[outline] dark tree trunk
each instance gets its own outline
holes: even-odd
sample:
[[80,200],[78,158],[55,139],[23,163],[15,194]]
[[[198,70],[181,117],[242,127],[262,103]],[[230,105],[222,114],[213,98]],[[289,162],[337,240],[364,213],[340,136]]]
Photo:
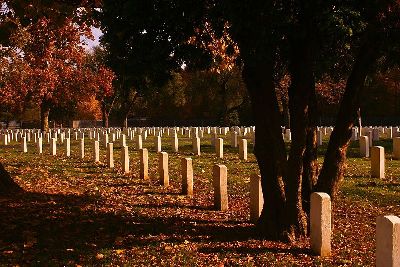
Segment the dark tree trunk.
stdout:
[[318,172],[317,151],[318,153],[317,142],[317,112],[317,104],[316,93],[314,92],[310,97],[308,117],[309,123],[307,130],[306,145],[306,149],[304,153],[303,160],[303,180],[302,187],[303,205],[303,209],[308,215],[310,211],[310,197],[314,187],[316,185]]
[[0,161],[0,195],[2,196],[6,196],[14,194],[23,192],[23,189],[14,181],[1,163]]
[[290,116],[289,107],[287,101],[288,100],[282,99],[282,113],[283,121],[285,128],[290,128]]
[[290,239],[295,240],[299,238],[307,236],[307,216],[303,209],[303,197],[307,198],[310,196],[304,196],[303,183],[307,182],[304,178],[304,165],[310,165],[311,158],[307,158],[305,163],[305,154],[308,139],[313,130],[313,126],[310,122],[310,105],[313,94],[315,94],[314,64],[313,47],[306,28],[301,24],[295,35],[291,41],[291,49],[289,70],[291,74],[291,84],[289,88],[289,104],[291,127],[292,140],[288,163],[287,179],[285,180],[286,190],[287,208],[288,212],[291,216],[288,222],[292,227],[290,234]]
[[347,82],[345,92],[341,102],[337,120],[335,126],[334,130],[331,135],[327,150],[325,156],[324,163],[321,170],[316,187],[317,191],[328,193],[334,199],[338,192],[339,185],[343,177],[345,169],[346,152],[349,145],[354,124],[358,119],[357,112],[359,108],[359,96],[370,68],[375,64],[378,54],[380,39],[372,25],[367,33],[365,41],[361,47],[359,53]]
[[265,237],[273,239],[285,239],[287,214],[285,210],[285,196],[283,178],[285,174],[286,166],[286,157],[285,146],[282,138],[280,125],[281,125],[279,110],[272,77],[273,73],[273,66],[266,61],[262,62],[256,60],[252,60],[244,66],[243,75],[252,101],[252,105],[256,129],[256,144],[254,149],[262,177],[261,182],[264,200],[264,204],[262,212],[257,225],[260,233]]
[[311,191],[309,187],[309,181],[314,174],[316,161],[316,150],[314,150],[315,126],[314,118],[316,105],[314,68],[315,54],[314,36],[311,7],[299,0],[300,10],[298,17],[298,22],[292,30],[293,32],[289,39],[290,45],[289,70],[291,77],[291,83],[289,89],[289,107],[291,135],[292,139],[288,162],[287,176],[285,180],[286,204],[286,209],[288,214],[287,227],[289,240],[295,241],[307,236],[308,232],[308,217],[303,207],[304,199],[309,199]]
[[126,129],[128,128],[128,114],[125,114],[123,124],[123,128]]
[[107,111],[107,109],[105,103],[102,103],[102,109],[101,107],[102,113],[102,125],[104,128],[108,128],[109,126],[109,115]]
[[103,126],[104,128],[108,128],[109,126],[109,115],[105,112],[103,115]]
[[50,103],[47,102],[49,101],[43,100],[41,104],[41,111],[40,115],[41,117],[41,130],[47,132],[49,129],[49,121],[50,107]]
[[[307,146],[311,147],[313,143],[308,144],[308,140],[313,138],[314,124],[310,122],[311,105],[314,105],[315,84],[313,71],[314,61],[312,42],[309,35],[311,22],[307,15],[303,15],[290,40],[291,44],[290,69],[292,76],[291,87],[289,93],[289,103],[290,123],[292,135],[292,143],[288,161],[286,157],[286,151],[281,132],[282,118],[279,109],[273,77],[273,51],[265,51],[265,44],[258,44],[260,49],[246,50],[247,47],[241,47],[241,51],[252,51],[248,54],[242,54],[244,61],[243,76],[251,98],[256,129],[256,144],[254,149],[262,177],[261,181],[264,198],[264,206],[257,226],[262,234],[270,238],[276,238],[290,241],[294,241],[307,235],[307,217],[303,209],[303,197],[305,193],[303,189],[303,166],[307,166],[307,176],[312,172],[308,167],[315,163],[313,156],[303,160]],[[244,40],[238,45],[247,45],[254,48],[254,43],[249,44]],[[314,153],[315,151],[311,149],[307,153]]]

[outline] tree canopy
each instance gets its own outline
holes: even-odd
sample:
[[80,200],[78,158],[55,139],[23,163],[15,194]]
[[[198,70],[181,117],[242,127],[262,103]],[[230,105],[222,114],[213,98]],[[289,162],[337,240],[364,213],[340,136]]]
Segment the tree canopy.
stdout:
[[[229,35],[239,54],[237,64],[241,66],[243,78],[250,96],[256,128],[256,143],[255,152],[261,172],[265,205],[259,221],[260,232],[270,237],[293,240],[306,235],[310,193],[316,190],[326,192],[334,198],[345,170],[346,151],[350,141],[351,133],[360,103],[360,93],[364,87],[367,76],[379,67],[396,63],[390,59],[398,56],[400,2],[393,0],[360,2],[354,1],[238,1],[151,1],[123,0],[117,1],[104,1],[103,12],[105,35],[103,41],[109,45],[111,54],[120,59],[124,59],[129,69],[138,67],[145,74],[134,77],[154,78],[153,73],[167,73],[184,62],[188,67],[201,62],[199,55],[208,55],[208,66],[214,54],[205,48],[203,53],[197,49],[212,46],[212,38],[203,32],[212,30],[216,36]],[[318,116],[316,90],[324,79],[339,86],[344,91],[335,125],[322,168],[318,171],[316,139],[316,125]],[[277,93],[284,75],[288,75],[288,106],[292,136],[292,143],[288,158],[281,132],[282,119]],[[207,45],[192,47],[190,40],[200,35],[200,43]],[[150,68],[143,68],[143,63],[150,63]]]
[[36,103],[41,107],[41,113],[42,129],[47,130],[49,113],[51,108],[66,105],[70,102],[87,101],[99,91],[104,95],[108,95],[112,90],[113,73],[104,66],[92,67],[87,61],[87,53],[83,47],[82,38],[93,38],[90,27],[93,21],[93,15],[89,19],[87,10],[91,10],[88,1],[79,1],[67,3],[60,1],[44,1],[34,5],[20,1],[2,1],[3,10],[1,14],[2,28],[8,35],[0,40],[7,40],[1,48],[2,58],[1,62],[2,78],[2,89],[0,93],[0,102],[12,109],[23,109],[27,104]]

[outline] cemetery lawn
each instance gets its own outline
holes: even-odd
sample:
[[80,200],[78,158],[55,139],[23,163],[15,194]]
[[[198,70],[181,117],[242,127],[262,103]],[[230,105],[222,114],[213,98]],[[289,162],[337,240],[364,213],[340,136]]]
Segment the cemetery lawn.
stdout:
[[[259,170],[249,144],[249,159],[246,163],[238,158],[238,148],[230,148],[229,141],[225,142],[224,159],[217,159],[208,141],[202,140],[201,157],[192,156],[191,140],[179,137],[179,153],[171,152],[170,141],[163,138],[163,151],[169,152],[170,187],[159,186],[157,171],[157,158],[154,149],[154,137],[148,137],[143,146],[149,149],[149,182],[139,179],[139,153],[132,148],[133,141],[126,141],[130,149],[131,174],[123,174],[120,161],[120,145],[117,141],[114,145],[115,169],[109,169],[105,164],[105,148],[101,142],[101,163],[95,164],[92,159],[93,141],[86,139],[86,159],[79,159],[79,142],[71,139],[71,158],[66,158],[63,144],[57,147],[57,156],[49,156],[49,146],[46,142],[43,147],[44,154],[39,156],[33,143],[28,144],[28,153],[22,153],[19,144],[13,143],[7,147],[0,145],[0,160],[13,177],[26,191],[22,194],[0,199],[0,265],[43,266],[262,266],[375,266],[375,220],[378,215],[400,214],[400,161],[391,160],[391,140],[383,140],[375,144],[385,146],[386,160],[386,178],[381,180],[370,178],[370,160],[358,158],[358,142],[352,143],[348,153],[348,169],[341,188],[341,192],[334,207],[333,222],[332,258],[321,258],[312,255],[307,240],[292,245],[258,239],[253,226],[249,221],[249,175]],[[228,169],[229,210],[225,212],[213,211],[212,166],[217,163],[225,164]],[[192,157],[194,173],[194,194],[192,198],[181,195],[180,157]],[[320,150],[322,156],[326,145],[326,141]]]

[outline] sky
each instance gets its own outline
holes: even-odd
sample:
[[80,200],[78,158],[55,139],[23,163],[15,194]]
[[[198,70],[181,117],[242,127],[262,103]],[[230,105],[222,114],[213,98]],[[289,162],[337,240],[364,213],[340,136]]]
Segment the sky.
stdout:
[[92,27],[92,32],[95,38],[95,40],[89,40],[85,38],[84,39],[87,44],[85,47],[86,48],[90,50],[94,47],[98,45],[99,45],[99,39],[102,34],[102,31],[98,28]]

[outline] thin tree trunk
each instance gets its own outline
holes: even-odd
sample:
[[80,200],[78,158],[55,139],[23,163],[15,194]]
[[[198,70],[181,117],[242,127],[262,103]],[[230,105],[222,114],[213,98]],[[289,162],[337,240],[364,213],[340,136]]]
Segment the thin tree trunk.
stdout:
[[318,153],[317,140],[317,117],[318,119],[316,93],[314,92],[310,97],[308,118],[309,124],[307,131],[306,144],[306,149],[304,153],[303,160],[303,180],[302,187],[303,205],[303,209],[305,213],[309,215],[310,209],[310,197],[314,187],[316,185],[318,172],[317,151]]
[[40,116],[41,114],[41,130],[46,132],[49,131],[49,120],[50,108],[50,104],[45,100],[43,100],[41,104],[41,111]]
[[104,128],[108,128],[109,126],[109,116],[106,111],[103,115],[103,126]]
[[124,119],[123,125],[124,129],[127,129],[128,127],[128,114],[125,114]]
[[101,107],[102,113],[102,125],[104,128],[108,128],[109,124],[109,114],[107,113],[107,109],[105,103],[102,103],[102,109]]
[[351,139],[352,129],[355,122],[358,118],[357,112],[359,107],[359,96],[364,86],[364,82],[371,67],[375,64],[378,54],[380,39],[372,26],[366,34],[366,40],[361,47],[357,58],[351,73],[347,81],[345,92],[341,102],[337,120],[335,126],[334,130],[331,135],[327,150],[325,156],[324,163],[321,170],[316,187],[317,191],[329,193],[334,200],[338,192],[339,185],[343,177],[345,169],[346,152]]
[[283,120],[285,128],[290,129],[290,116],[289,107],[286,99],[282,99],[282,112]]

